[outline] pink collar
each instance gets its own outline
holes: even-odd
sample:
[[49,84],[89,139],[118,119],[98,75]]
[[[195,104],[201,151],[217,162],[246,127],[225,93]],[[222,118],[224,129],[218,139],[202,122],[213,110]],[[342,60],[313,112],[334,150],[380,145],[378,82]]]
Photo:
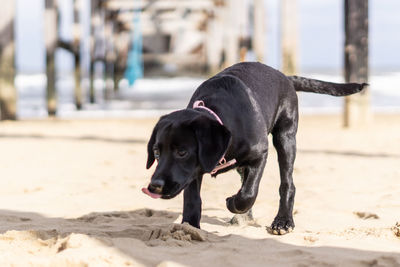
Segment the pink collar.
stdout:
[[223,125],[223,122],[222,121],[216,113],[210,109],[206,107],[203,101],[199,100],[198,100],[194,102],[193,107],[194,108],[198,108],[206,110],[213,115],[220,124]]
[[[226,161],[225,157],[225,153],[220,160],[218,164],[210,173],[212,176],[220,170],[228,167],[233,165],[237,162],[236,159],[233,159],[229,161]],[[198,100],[194,102],[193,106],[194,110],[196,108],[198,108],[206,110],[213,115],[218,122],[222,125],[223,125],[223,123],[219,116],[213,111],[205,106],[204,101]]]

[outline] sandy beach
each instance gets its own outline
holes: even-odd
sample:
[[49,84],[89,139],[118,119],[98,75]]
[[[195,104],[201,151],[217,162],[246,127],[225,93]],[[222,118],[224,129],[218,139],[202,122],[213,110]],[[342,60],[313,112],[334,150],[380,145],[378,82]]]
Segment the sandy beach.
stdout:
[[245,266],[400,266],[400,224],[400,190],[400,115],[376,115],[372,126],[351,130],[342,129],[340,115],[303,115],[300,119],[298,137],[298,152],[295,166],[294,179],[297,189],[294,218],[296,225],[294,232],[283,236],[269,235],[265,227],[270,225],[278,209],[279,174],[276,153],[271,145],[267,166],[261,183],[259,195],[253,209],[255,220],[234,225],[228,223],[233,215],[225,208],[225,198],[237,192],[240,185],[239,175],[234,171],[212,178],[206,174],[202,189],[203,213],[200,230],[181,224],[182,194],[171,200],[154,200],[143,194],[140,189],[147,184],[154,169],[146,170],[146,144],[157,119],[91,120],[49,120],[6,122],[0,122],[0,266]]

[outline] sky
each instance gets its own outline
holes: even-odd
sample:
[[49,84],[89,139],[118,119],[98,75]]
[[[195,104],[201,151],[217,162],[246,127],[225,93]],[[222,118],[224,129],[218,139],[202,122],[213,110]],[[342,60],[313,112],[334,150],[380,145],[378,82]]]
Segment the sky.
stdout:
[[[339,69],[343,66],[344,22],[344,9],[343,4],[344,0],[298,0],[299,40],[299,53],[300,69],[314,69],[318,68],[335,69]],[[369,0],[369,58],[371,69],[400,69],[400,0]],[[278,67],[280,63],[279,36],[279,0],[266,0],[267,12],[268,16],[267,23],[267,56],[266,60],[268,64],[273,66]]]
[[36,0],[16,0],[16,10],[17,14],[15,24],[16,64],[18,71],[39,72],[45,70],[45,55],[43,35],[44,22],[39,21],[44,17],[44,1]]
[[[340,70],[343,65],[343,45],[344,41],[343,10],[343,0],[298,0],[299,38],[299,70],[314,70],[319,69]],[[369,46],[370,52],[369,58],[371,69],[382,70],[388,69],[395,70],[400,70],[400,15],[400,0],[370,0],[369,12],[370,18]],[[19,72],[37,73],[45,71],[45,56],[43,35],[44,23],[44,0],[17,0],[16,41],[16,62]],[[279,0],[265,0],[267,14],[266,19],[267,31],[266,56],[265,63],[276,68],[280,67],[279,14]],[[57,54],[59,62],[69,65],[71,59],[63,52]],[[67,37],[71,29],[67,27],[68,23],[61,26],[62,34]],[[68,7],[73,0],[58,0],[61,5]],[[72,21],[71,13],[62,16],[67,21]]]

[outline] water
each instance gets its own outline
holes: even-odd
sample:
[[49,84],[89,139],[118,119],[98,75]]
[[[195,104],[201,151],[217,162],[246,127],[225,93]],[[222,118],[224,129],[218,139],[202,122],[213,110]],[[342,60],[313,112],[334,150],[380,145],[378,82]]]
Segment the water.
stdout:
[[[400,112],[400,90],[399,86],[400,78],[400,72],[385,72],[371,75],[369,80],[371,96],[371,106],[373,111],[378,112],[385,112],[396,113]],[[305,113],[340,113],[344,104],[344,98],[340,97],[334,97],[323,95],[307,93],[303,93],[299,96],[300,106],[300,110]],[[344,82],[343,76],[338,75],[314,73],[311,73],[306,76],[307,77],[334,82]]]
[[[201,78],[182,77],[176,78],[146,78],[138,80],[133,87],[129,87],[122,81],[120,85],[121,89],[112,101],[104,101],[98,104],[85,104],[82,111],[77,111],[73,103],[74,95],[74,78],[70,75],[58,77],[57,85],[58,95],[58,116],[62,118],[79,118],[86,117],[90,118],[111,117],[136,117],[155,116],[186,107],[188,101],[194,91],[205,79]],[[47,116],[46,110],[45,93],[46,75],[18,75],[15,82],[18,92],[18,117],[22,119],[33,118],[43,118]],[[374,112],[400,112],[400,72],[384,72],[370,76],[371,105]],[[344,98],[308,93],[300,93],[299,97],[300,113],[338,113],[342,111]],[[343,82],[343,78],[339,75],[326,73],[308,73],[303,76],[317,79],[335,82]],[[95,80],[95,87],[97,92],[102,92],[103,80]]]

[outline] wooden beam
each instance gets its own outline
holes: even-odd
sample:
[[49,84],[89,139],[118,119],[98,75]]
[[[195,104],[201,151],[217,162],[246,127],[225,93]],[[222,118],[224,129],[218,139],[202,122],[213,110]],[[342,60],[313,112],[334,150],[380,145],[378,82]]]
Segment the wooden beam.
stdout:
[[224,46],[224,32],[223,9],[220,7],[216,7],[211,18],[207,20],[206,48],[206,55],[207,59],[206,59],[208,66],[208,71],[211,75],[215,74],[219,71],[221,66]]
[[[161,33],[170,34],[175,34],[181,29],[199,31],[199,27],[206,22],[207,16],[203,13],[201,14],[191,14],[187,16],[183,21],[180,15],[175,18],[177,19],[164,19],[161,17],[157,16],[157,21],[150,17],[145,15],[141,16],[141,30],[144,35],[149,35]],[[118,18],[124,17],[118,20],[125,24],[125,28],[132,30],[134,29],[134,25],[132,24],[133,16],[131,21],[130,16],[128,13],[129,18],[119,14]]]
[[[368,63],[368,0],[344,0],[345,24],[345,78],[346,82],[368,83],[369,70]],[[370,94],[368,89],[364,89],[360,94],[353,95],[345,98],[344,118],[344,127],[353,127],[368,124],[372,118],[372,114],[370,108]]]
[[55,60],[55,51],[57,46],[58,34],[58,12],[55,0],[46,0],[45,5],[45,34],[46,56],[46,66],[47,84],[47,88],[46,92],[47,96],[47,110],[49,116],[55,116],[57,108],[56,89],[56,83]]
[[104,69],[106,53],[105,27],[105,12],[101,5],[97,4],[92,6],[92,39],[93,43],[92,47],[91,66],[91,84],[90,103],[102,103],[104,100],[104,87],[99,88],[95,86],[95,80],[100,77],[104,82]]
[[72,45],[71,43],[71,50],[75,51],[74,55],[75,63],[75,70],[74,74],[75,82],[75,88],[74,93],[75,105],[77,110],[81,110],[83,105],[83,94],[81,84],[82,75],[81,71],[80,54],[80,44],[81,34],[79,14],[80,2],[80,0],[73,0],[75,1],[74,6],[74,29],[73,27],[74,35],[74,40]]
[[298,32],[297,7],[297,0],[281,0],[281,38],[282,60],[282,72],[287,75],[293,75],[297,73],[298,66],[297,49]]
[[165,64],[166,63],[170,63],[174,64],[179,65],[200,64],[205,64],[204,60],[202,56],[197,54],[186,54],[178,55],[174,53],[169,53],[167,54],[144,54],[143,56],[143,60],[146,61],[154,61]]
[[15,55],[14,32],[15,8],[15,0],[10,0],[3,4],[0,10],[0,120],[15,120],[17,116],[17,110],[16,103],[17,93],[14,84],[15,72],[14,61]]
[[266,21],[265,2],[264,0],[254,0],[254,6],[253,4],[254,12],[254,22],[253,45],[256,58],[259,62],[264,62],[265,60],[266,28],[265,23]]
[[239,39],[240,35],[239,22],[237,19],[241,12],[240,13],[239,7],[241,7],[241,0],[232,0],[228,2],[228,5],[225,11],[226,13],[225,17],[224,26],[226,29],[226,39],[225,54],[226,56],[224,64],[226,68],[238,62],[239,60]]
[[82,95],[81,96],[82,100],[82,104],[87,102],[90,95],[91,60],[91,0],[79,0],[79,24],[81,33],[80,38],[80,74]]
[[[141,21],[146,21],[150,22],[154,21],[154,17],[156,16],[158,20],[163,22],[176,21],[181,21],[182,19],[182,10],[177,9],[175,10],[170,10],[163,12],[142,12],[141,15]],[[132,22],[134,17],[135,12],[121,12],[116,16],[118,20],[125,22]],[[185,14],[186,18],[190,18],[190,20],[199,21],[204,20],[205,16],[204,17],[205,12],[201,11],[198,12],[194,11],[189,12],[191,13]]]
[[114,76],[114,92],[117,92],[119,89],[119,83],[123,78],[126,67],[129,49],[130,36],[130,32],[122,32],[118,33],[114,31],[114,35],[113,37],[114,41],[115,57],[116,55],[115,61],[113,78]]
[[91,25],[90,36],[89,38],[91,42],[90,47],[90,66],[89,77],[90,81],[89,90],[89,102],[93,104],[94,102],[95,104],[95,90],[94,86],[95,74],[95,66],[96,58],[95,60],[97,49],[98,41],[97,36],[98,38],[97,32],[99,24],[99,13],[98,15],[99,8],[98,1],[96,0],[91,0],[91,7],[90,14],[91,18],[90,25]]
[[[202,9],[210,9],[214,8],[214,3],[210,0],[184,0],[186,1],[178,0],[161,0],[157,1],[154,1],[154,3],[146,9],[161,10],[174,9],[179,8]],[[147,1],[136,1],[114,0],[111,1],[107,1],[105,5],[107,9],[114,10],[138,10],[146,8]]]
[[112,97],[116,84],[114,84],[114,72],[116,57],[115,53],[114,40],[114,21],[110,20],[106,20],[105,31],[106,41],[105,70],[105,97],[106,99],[110,99]]

